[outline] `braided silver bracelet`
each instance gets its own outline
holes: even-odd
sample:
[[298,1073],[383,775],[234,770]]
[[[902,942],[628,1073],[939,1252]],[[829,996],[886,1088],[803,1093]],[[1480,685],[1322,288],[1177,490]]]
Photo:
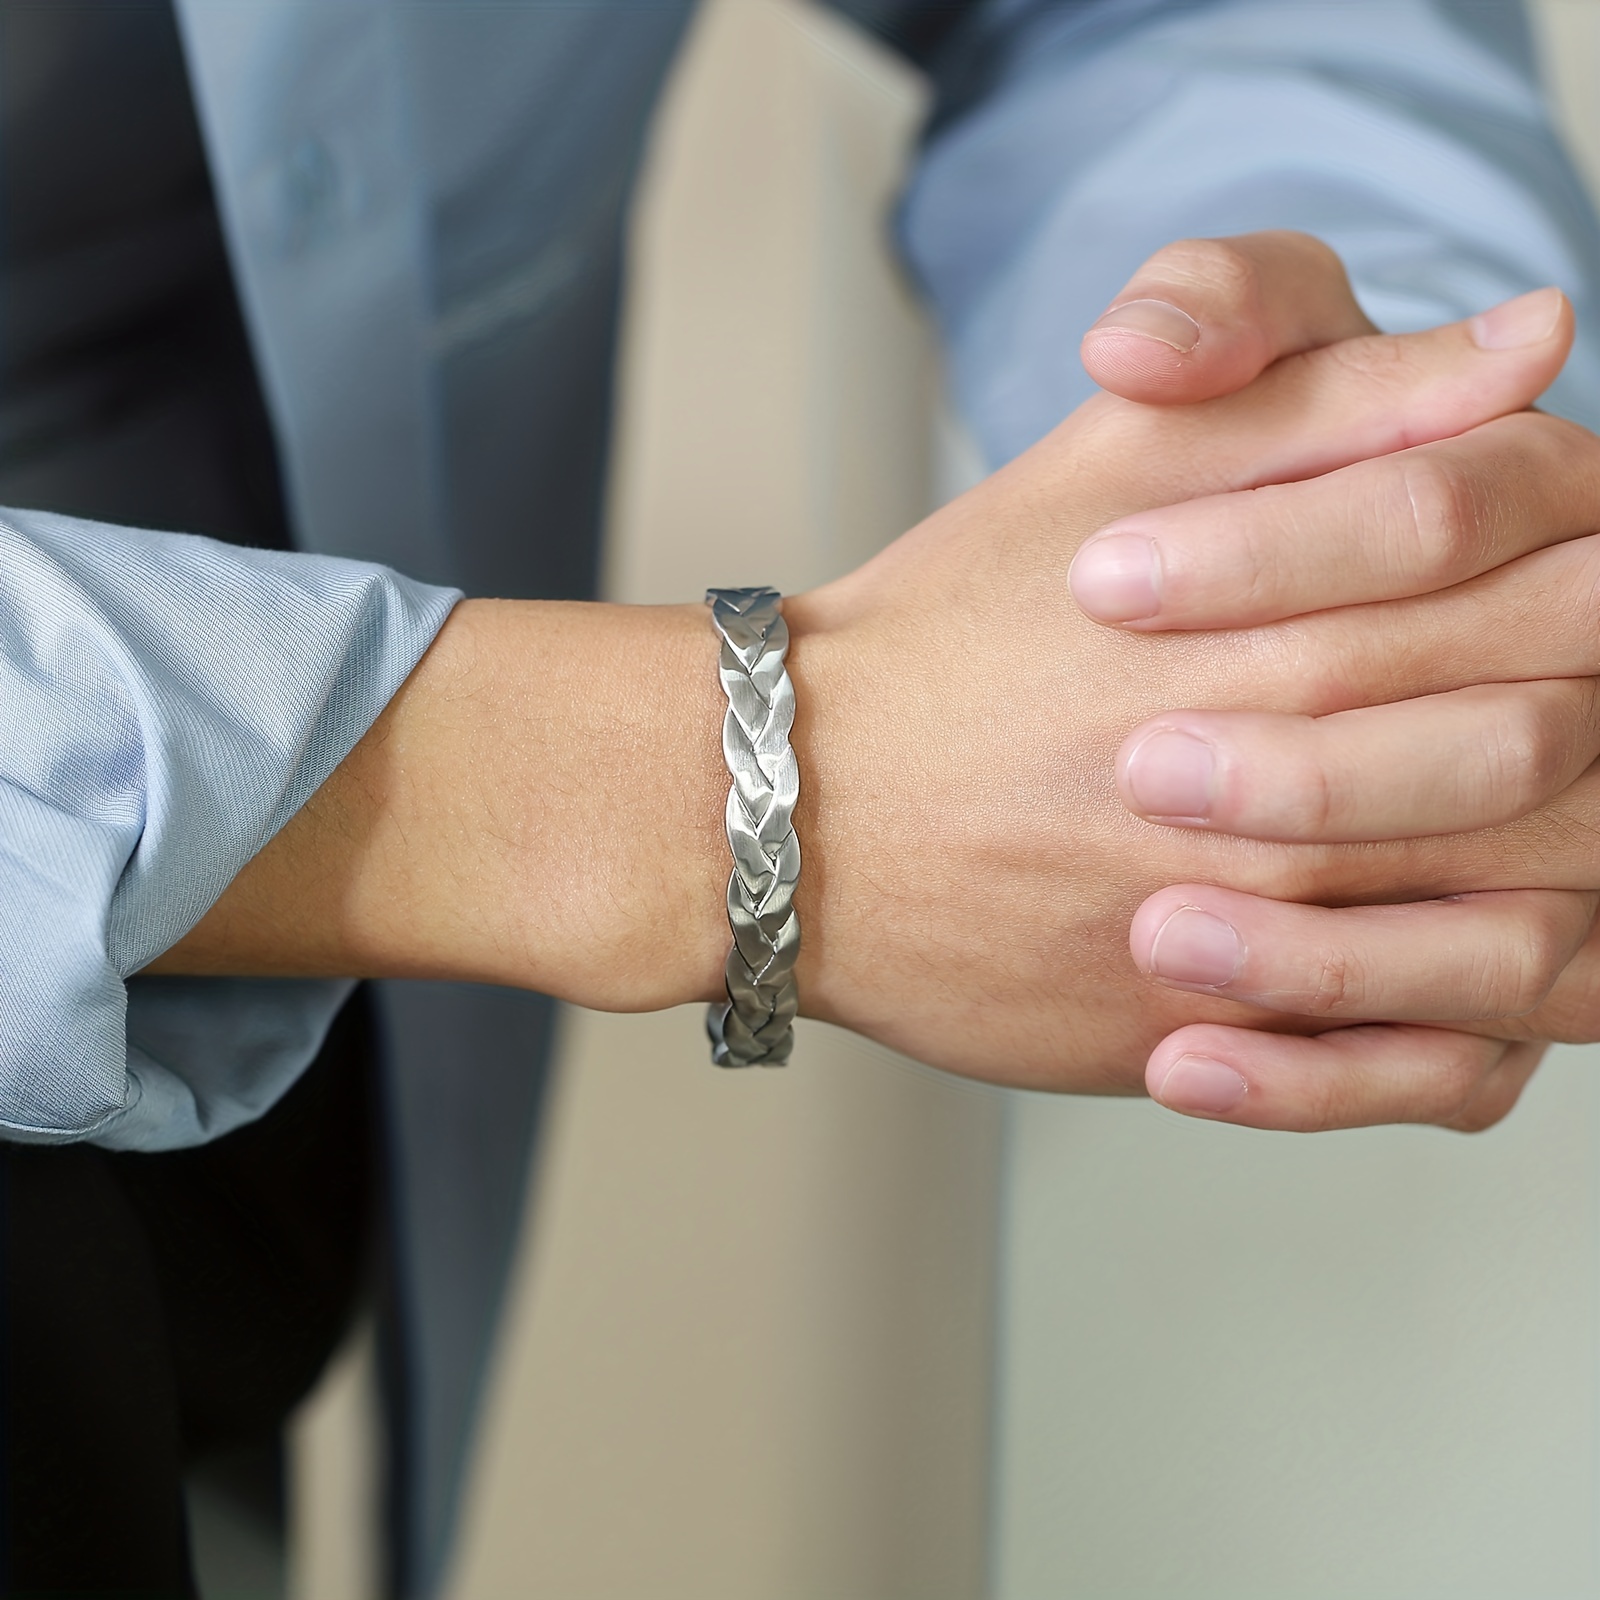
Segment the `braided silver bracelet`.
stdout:
[[771,588],[708,589],[706,599],[721,642],[720,679],[729,703],[723,726],[723,748],[732,781],[726,808],[726,831],[734,862],[727,889],[727,912],[733,940],[726,964],[727,1002],[709,1006],[706,1021],[714,1062],[721,1066],[784,1065],[790,1057],[798,1000],[793,971],[800,941],[799,921],[791,902],[800,871],[800,850],[791,820],[799,789],[798,767],[788,740],[795,715],[793,688],[783,663],[789,640],[779,592]]

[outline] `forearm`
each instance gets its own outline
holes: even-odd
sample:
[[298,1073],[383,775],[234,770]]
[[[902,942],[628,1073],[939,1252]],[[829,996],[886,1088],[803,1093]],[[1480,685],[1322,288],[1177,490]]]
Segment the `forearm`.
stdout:
[[599,1008],[642,1009],[716,997],[728,935],[721,904],[728,868],[720,821],[727,783],[718,740],[723,707],[715,670],[716,642],[703,609],[470,600],[461,604],[379,720],[300,812],[254,857],[198,925],[147,970],[157,973],[392,976],[457,979],[531,987]]

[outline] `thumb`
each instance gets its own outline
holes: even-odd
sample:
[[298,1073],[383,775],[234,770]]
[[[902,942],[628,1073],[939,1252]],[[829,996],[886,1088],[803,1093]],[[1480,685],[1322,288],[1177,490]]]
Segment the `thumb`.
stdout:
[[1213,240],[1182,240],[1150,256],[1084,338],[1080,350],[1086,371],[1102,388],[1129,400],[1157,404],[1187,403],[1235,393],[1279,358],[1377,330],[1358,306],[1341,262],[1332,249],[1308,234],[1279,230]]

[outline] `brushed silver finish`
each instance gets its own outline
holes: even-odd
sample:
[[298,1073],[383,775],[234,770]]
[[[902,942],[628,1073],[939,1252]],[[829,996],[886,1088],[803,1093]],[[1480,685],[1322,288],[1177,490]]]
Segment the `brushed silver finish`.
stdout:
[[733,939],[726,966],[727,1002],[709,1006],[706,1021],[714,1062],[722,1066],[784,1065],[791,1055],[798,1000],[793,971],[800,943],[799,921],[791,903],[800,872],[800,847],[791,822],[799,791],[799,771],[789,740],[795,713],[793,686],[783,663],[789,640],[779,592],[770,588],[718,589],[706,591],[713,622],[722,641],[719,675],[729,703],[723,726],[723,749],[732,780],[725,813],[726,832],[734,862],[727,889],[727,912]]

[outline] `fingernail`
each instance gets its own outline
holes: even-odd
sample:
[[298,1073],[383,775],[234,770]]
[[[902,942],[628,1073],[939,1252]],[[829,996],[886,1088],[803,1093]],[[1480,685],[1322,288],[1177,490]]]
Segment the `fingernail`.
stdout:
[[1501,350],[1531,346],[1548,338],[1554,331],[1562,309],[1563,297],[1559,288],[1550,287],[1531,292],[1503,303],[1471,319],[1468,327],[1475,344],[1485,350]]
[[1216,987],[1235,979],[1243,963],[1244,948],[1235,930],[1221,918],[1191,906],[1174,910],[1157,932],[1150,951],[1150,971],[1153,976],[1189,985]]
[[1206,821],[1210,815],[1215,767],[1215,752],[1208,742],[1184,732],[1169,729],[1154,731],[1137,744],[1126,760],[1125,772],[1127,784],[1138,809],[1147,817],[1169,820]]
[[1089,332],[1112,330],[1127,332],[1157,340],[1182,353],[1192,351],[1200,340],[1201,330],[1196,321],[1174,305],[1155,299],[1136,299],[1111,308],[1094,323]]
[[1160,559],[1158,547],[1148,538],[1124,534],[1109,534],[1093,539],[1081,547],[1069,569],[1068,582],[1075,601],[1090,616],[1103,622],[1125,622],[1150,618],[1160,613]]
[[1232,1110],[1247,1095],[1249,1083],[1235,1070],[1210,1058],[1186,1054],[1175,1062],[1162,1083],[1156,1097],[1159,1103],[1171,1109],[1192,1114],[1219,1115]]

